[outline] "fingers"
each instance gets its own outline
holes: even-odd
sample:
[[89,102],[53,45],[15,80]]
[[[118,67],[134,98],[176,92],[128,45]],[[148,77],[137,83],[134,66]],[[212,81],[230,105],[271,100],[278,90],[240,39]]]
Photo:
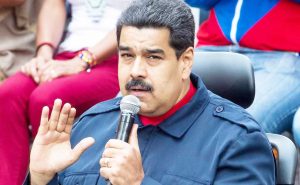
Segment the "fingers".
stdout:
[[56,130],[59,132],[60,132],[64,131],[68,121],[70,110],[71,112],[71,105],[68,103],[64,104],[64,105],[60,113],[58,123]]
[[59,75],[57,73],[54,69],[50,68],[48,69],[46,69],[41,75],[41,82],[49,82],[51,81]]
[[102,158],[110,158],[118,156],[118,155],[120,151],[119,149],[111,148],[105,148],[105,149],[102,154]]
[[39,129],[37,134],[39,135],[40,133],[40,135],[45,134],[47,133],[49,125],[48,124],[49,109],[46,105],[44,108],[43,106],[41,117]]
[[51,115],[49,120],[50,124],[49,126],[49,130],[56,130],[60,114],[61,107],[62,105],[62,101],[60,99],[56,99],[54,102],[54,103]]
[[101,167],[100,170],[100,175],[107,180],[111,178],[109,178],[110,174],[114,173],[113,172],[113,169],[111,168],[105,167]]
[[138,124],[134,124],[131,131],[129,138],[129,144],[130,144],[134,147],[136,151],[140,153],[138,142],[137,129],[138,131]]
[[32,67],[30,67],[34,62],[35,64],[35,59],[33,59],[21,67],[21,71],[26,74],[29,75],[30,75],[30,68]]
[[113,161],[112,158],[101,158],[99,162],[99,163],[102,169],[103,168],[111,168],[112,166]]
[[92,145],[96,142],[95,141],[94,138],[90,137],[87,137],[82,140],[76,145],[72,151],[72,156],[73,162],[78,160],[82,153],[86,150]]
[[60,132],[64,132],[68,134],[70,134],[72,129],[72,127],[76,114],[76,109],[69,104],[70,103],[65,103],[62,108],[62,100],[58,99],[57,98],[54,102],[54,103],[51,115],[49,121],[49,130]]
[[112,166],[117,166],[113,164],[113,159],[111,158],[101,158],[99,162],[100,166],[100,175],[104,178],[108,180],[113,179],[110,177],[112,177],[114,173],[114,168],[113,170]]
[[115,139],[110,139],[107,143],[106,142],[105,149],[108,148],[122,149],[127,147],[128,143],[125,142],[120,140]]
[[44,65],[39,69],[39,74],[41,78],[41,82],[47,82],[52,80],[52,76],[55,75],[56,71],[55,73],[55,70],[53,66],[53,62],[54,63],[52,59],[51,61],[50,61]]
[[39,83],[39,78],[37,64],[36,62],[33,62],[29,69],[30,71],[30,73],[32,77],[36,83]]
[[65,132],[69,134],[71,133],[72,127],[76,114],[76,110],[75,108],[71,108],[67,122],[65,129]]
[[41,57],[38,57],[34,58],[30,61],[21,67],[21,72],[22,72],[28,75],[32,76],[33,80],[37,83],[41,82],[40,81],[40,76],[39,71],[40,67],[44,65],[46,62],[47,61],[43,58]]

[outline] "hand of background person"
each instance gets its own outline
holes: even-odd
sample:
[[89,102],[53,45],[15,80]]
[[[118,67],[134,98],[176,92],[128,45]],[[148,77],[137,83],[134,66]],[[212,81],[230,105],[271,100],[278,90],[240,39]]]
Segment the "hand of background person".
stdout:
[[48,60],[47,61],[44,57],[38,56],[29,61],[29,62],[25,64],[21,67],[21,71],[29,76],[31,76],[36,83],[39,83],[40,81],[40,77],[39,72],[42,67],[46,64]]
[[86,69],[86,66],[87,64],[79,59],[78,57],[75,57],[72,59],[64,61],[54,60],[49,61],[46,65],[45,64],[39,72],[40,76],[40,81],[41,83],[51,81],[56,78],[63,76],[65,76],[77,74]]
[[41,121],[39,129],[36,137],[33,143],[30,158],[30,170],[31,180],[32,184],[46,184],[54,177],[56,173],[66,168],[72,164],[79,159],[80,155],[89,147],[94,143],[94,139],[89,137],[82,140],[72,149],[70,142],[70,135],[72,127],[76,112],[75,108],[72,108],[70,104],[66,103],[62,108],[62,101],[58,99],[54,102],[53,110],[51,114],[50,119],[48,119],[49,113],[49,107],[44,107],[42,111]]
[[129,184],[134,185],[140,185],[144,177],[144,173],[142,164],[142,160],[138,144],[137,131],[138,126],[139,125],[135,124],[132,129],[131,134],[129,139],[129,143],[124,142],[120,140],[112,139],[107,142],[105,149],[99,162],[101,167],[100,172],[101,176],[110,181],[114,185],[125,185]]

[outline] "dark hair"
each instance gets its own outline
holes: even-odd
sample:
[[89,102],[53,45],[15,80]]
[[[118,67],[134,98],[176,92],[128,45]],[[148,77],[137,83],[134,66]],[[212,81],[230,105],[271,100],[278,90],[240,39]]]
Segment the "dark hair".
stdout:
[[123,26],[131,26],[139,28],[168,28],[170,32],[169,44],[175,51],[178,59],[184,51],[189,47],[194,47],[194,39],[195,25],[193,16],[189,7],[181,0],[136,0],[130,4],[130,5],[122,14],[119,19],[117,25],[117,40],[119,45],[120,36],[121,32]]

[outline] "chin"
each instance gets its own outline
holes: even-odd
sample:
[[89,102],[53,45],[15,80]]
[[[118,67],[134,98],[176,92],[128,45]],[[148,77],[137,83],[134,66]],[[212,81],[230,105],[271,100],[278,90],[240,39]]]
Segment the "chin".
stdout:
[[148,109],[148,107],[145,102],[141,101],[141,110],[140,108],[139,114],[143,115],[147,115],[150,113],[148,112],[152,112]]

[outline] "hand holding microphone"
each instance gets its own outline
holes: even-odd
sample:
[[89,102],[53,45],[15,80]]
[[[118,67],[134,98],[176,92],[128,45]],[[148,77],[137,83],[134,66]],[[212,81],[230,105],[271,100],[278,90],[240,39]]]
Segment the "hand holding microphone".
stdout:
[[120,107],[121,111],[119,123],[116,136],[116,139],[112,139],[107,142],[105,149],[100,160],[100,166],[101,164],[100,172],[101,176],[109,180],[108,185],[112,184],[116,185],[129,184],[136,184],[137,182],[141,182],[144,176],[144,171],[143,171],[141,155],[139,149],[137,135],[137,125],[133,125],[134,121],[134,115],[139,112],[140,106],[140,101],[134,96],[130,95],[124,97],[121,101]]

